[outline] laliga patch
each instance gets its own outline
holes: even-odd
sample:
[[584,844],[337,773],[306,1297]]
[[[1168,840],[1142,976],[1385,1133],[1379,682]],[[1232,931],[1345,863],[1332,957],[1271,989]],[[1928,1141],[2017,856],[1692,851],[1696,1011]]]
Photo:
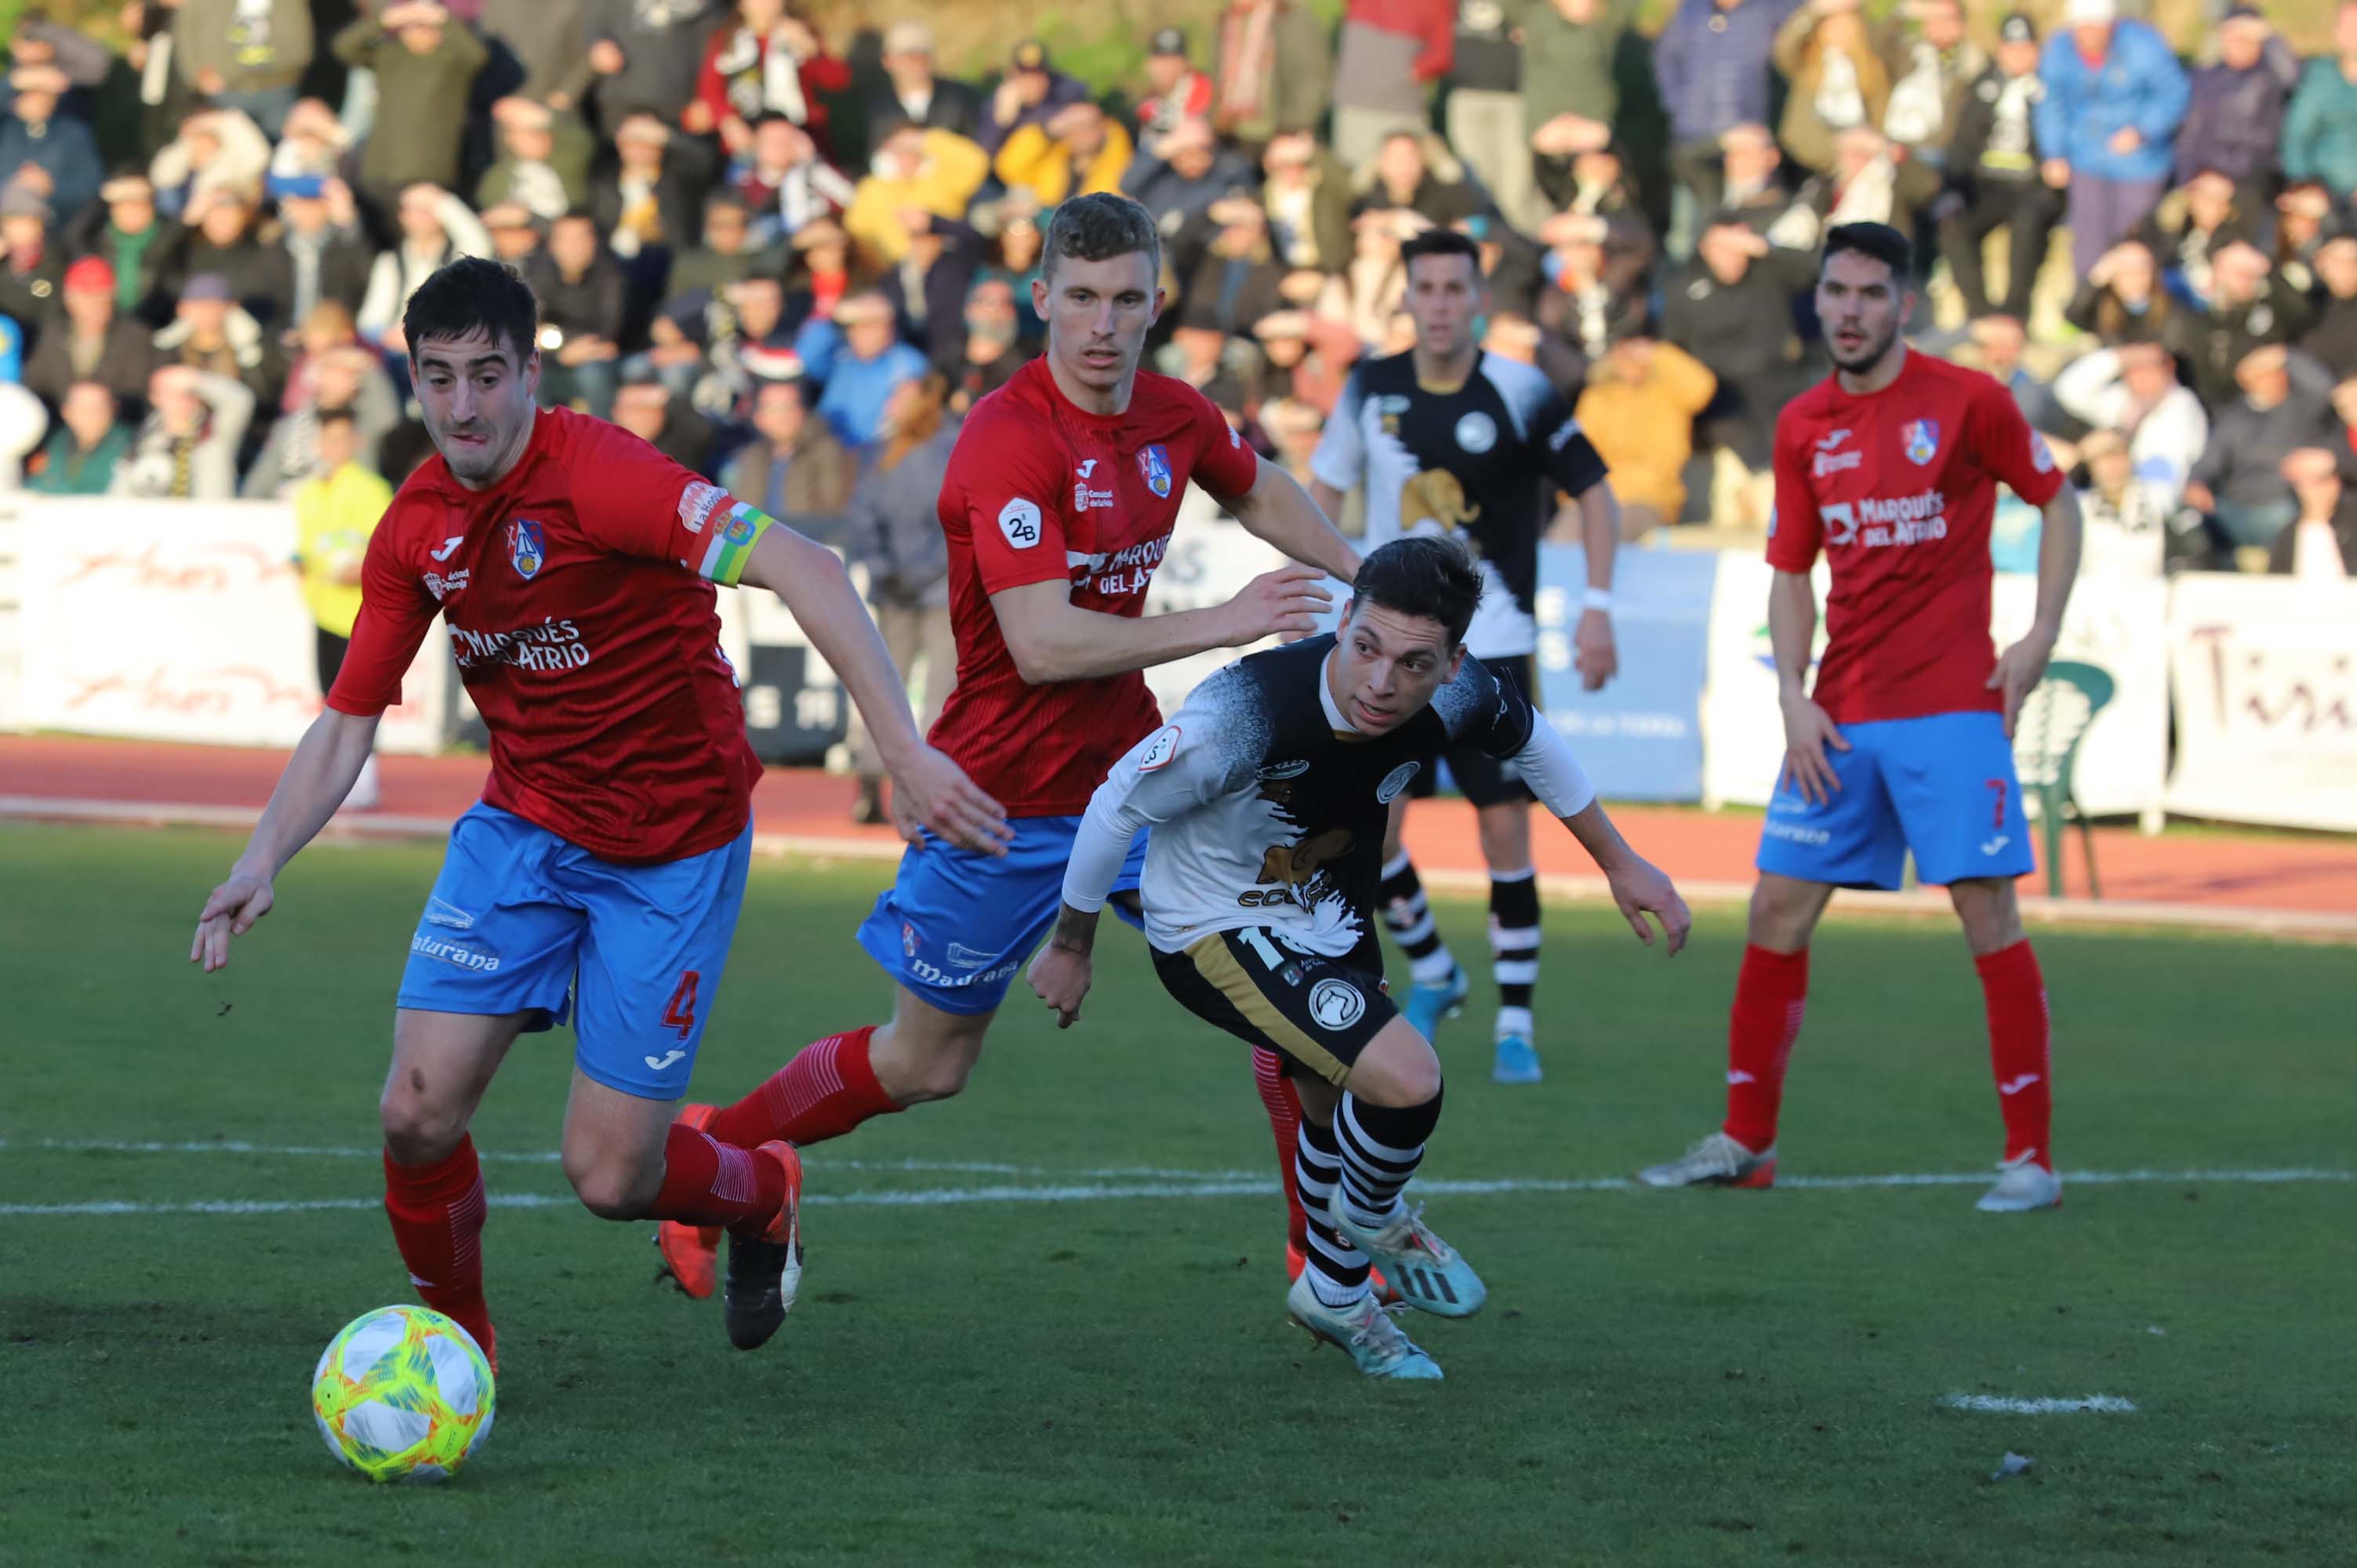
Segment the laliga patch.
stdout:
[[1027,549],[1037,545],[1042,537],[1041,514],[1038,504],[1022,497],[1008,501],[998,515],[998,524],[1009,546],[1016,549]]
[[510,524],[511,562],[519,576],[528,581],[535,577],[545,563],[544,537],[540,523],[530,520],[517,519]]
[[1396,768],[1381,781],[1376,792],[1378,802],[1388,804],[1405,790],[1422,767],[1420,761],[1409,761]]
[[2056,466],[2053,455],[2040,434],[2033,430],[2030,435],[2031,457],[2035,470],[2041,474],[2053,471]]
[[683,527],[692,534],[702,531],[715,508],[725,498],[726,492],[716,486],[701,481],[694,482],[683,491],[678,505],[678,515]]
[[1140,758],[1139,769],[1141,773],[1154,771],[1167,765],[1175,757],[1181,736],[1180,728],[1173,724],[1159,731],[1149,740]]
[[1342,980],[1329,977],[1318,982],[1311,991],[1308,1004],[1312,1018],[1323,1028],[1335,1031],[1346,1029],[1360,1020],[1366,1012],[1366,998],[1356,987]]
[[911,922],[904,920],[901,927],[901,940],[904,954],[912,959],[917,955],[920,944]]

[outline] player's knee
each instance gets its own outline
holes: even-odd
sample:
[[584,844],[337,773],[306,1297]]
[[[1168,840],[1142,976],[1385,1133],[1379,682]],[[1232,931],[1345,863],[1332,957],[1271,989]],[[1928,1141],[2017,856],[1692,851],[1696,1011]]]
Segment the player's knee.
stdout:
[[1352,1068],[1345,1085],[1353,1096],[1372,1105],[1402,1109],[1426,1104],[1440,1093],[1442,1082],[1441,1066],[1430,1046],[1402,1023],[1380,1035]]
[[380,1120],[386,1149],[397,1163],[404,1165],[434,1164],[455,1151],[466,1132],[465,1113],[454,1106],[438,1103],[431,1097],[405,1086],[388,1086],[380,1100]]
[[898,1081],[886,1086],[892,1098],[902,1105],[952,1098],[964,1090],[973,1070],[973,1058],[962,1052],[931,1052],[906,1062],[895,1076]]
[[568,1156],[565,1163],[565,1175],[584,1207],[599,1218],[615,1221],[641,1218],[652,1195],[641,1174],[617,1162],[583,1160],[577,1161]]

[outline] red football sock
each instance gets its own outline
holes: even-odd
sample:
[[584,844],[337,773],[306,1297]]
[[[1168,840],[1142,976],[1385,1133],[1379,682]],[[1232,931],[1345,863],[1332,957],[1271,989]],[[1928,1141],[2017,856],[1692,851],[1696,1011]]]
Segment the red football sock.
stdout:
[[842,1135],[869,1118],[902,1110],[882,1090],[868,1058],[874,1026],[819,1039],[802,1049],[789,1063],[738,1102],[721,1110],[707,1130],[719,1142],[750,1149],[772,1139],[784,1139],[802,1146]]
[[1287,1210],[1287,1242],[1297,1251],[1307,1248],[1307,1218],[1299,1199],[1297,1184],[1297,1143],[1302,1111],[1297,1089],[1283,1070],[1282,1059],[1273,1051],[1255,1046],[1252,1056],[1256,1086],[1275,1134],[1282,1185]]
[[2049,1006],[2042,974],[2028,939],[1996,952],[1975,958],[1984,989],[1993,1070],[2006,1129],[2006,1158],[2010,1162],[2029,1153],[2041,1167],[2053,1169],[2050,1142],[2051,1109]]
[[486,1194],[472,1138],[464,1136],[456,1149],[440,1162],[425,1165],[403,1165],[385,1152],[386,1208],[398,1249],[423,1302],[464,1326],[496,1366],[495,1337],[483,1294],[479,1240],[486,1218]]
[[1748,943],[1740,969],[1729,1021],[1727,1115],[1722,1128],[1726,1134],[1755,1152],[1764,1151],[1775,1142],[1782,1081],[1804,1014],[1808,968],[1807,949],[1787,955]]
[[777,1214],[784,1199],[783,1180],[777,1163],[742,1147],[719,1142],[705,1133],[675,1122],[668,1130],[663,1184],[650,1207],[646,1218],[717,1227],[748,1220],[765,1226]]

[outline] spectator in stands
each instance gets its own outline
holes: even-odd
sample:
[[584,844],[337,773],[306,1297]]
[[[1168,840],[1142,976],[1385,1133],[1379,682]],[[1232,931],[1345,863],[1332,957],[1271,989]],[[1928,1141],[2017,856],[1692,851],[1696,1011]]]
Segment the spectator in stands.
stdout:
[[1334,274],[1345,267],[1351,253],[1351,225],[1352,194],[1350,173],[1307,132],[1288,132],[1270,139],[1261,156],[1265,177],[1261,192],[1276,250],[1288,267]]
[[1537,209],[1530,126],[1525,124],[1523,87],[1524,64],[1521,18],[1501,5],[1476,0],[1456,6],[1451,65],[1444,79],[1443,103],[1448,145],[1468,166],[1499,211],[1517,224],[1533,228],[1544,215]]
[[2029,370],[2024,359],[2029,341],[2025,325],[2015,317],[1993,314],[1971,322],[1953,359],[1990,376],[2009,392],[2027,422],[2036,426],[2045,422],[2049,389]]
[[960,356],[947,370],[950,386],[948,403],[951,413],[961,416],[979,399],[1005,385],[1021,365],[1036,356],[1037,349],[1021,339],[1020,316],[1013,283],[1001,274],[990,273],[976,279],[963,309],[965,335]]
[[[2194,461],[2209,441],[2210,421],[2194,392],[2179,383],[2174,357],[2159,344],[2147,342],[2095,350],[2067,365],[2056,377],[2050,392],[2056,406],[2093,432],[2115,435],[2125,442],[2142,504],[2161,517],[2174,512],[2180,504]],[[2073,455],[2068,443],[2058,441],[2053,444],[2057,458],[2067,463]]]
[[525,98],[511,96],[493,104],[491,113],[500,145],[500,157],[486,171],[477,188],[476,205],[483,209],[510,201],[518,203],[543,223],[552,222],[565,212],[587,205],[595,145],[586,128],[570,115],[561,119],[544,105]]
[[809,373],[824,383],[817,408],[846,447],[865,456],[879,438],[886,406],[899,383],[924,375],[928,366],[922,352],[898,339],[894,309],[882,292],[868,290],[847,296],[830,317],[808,322],[797,336],[796,347]]
[[1219,147],[1210,126],[1190,120],[1144,149],[1133,159],[1122,181],[1122,191],[1144,205],[1158,222],[1167,226],[1227,195],[1256,187],[1254,167],[1237,152]]
[[540,102],[559,114],[576,113],[596,75],[585,55],[585,0],[480,0],[478,24],[485,38],[503,45],[522,68],[522,77],[508,88],[511,95]]
[[48,412],[38,398],[17,383],[0,381],[0,496],[13,496],[22,488],[24,460],[40,446],[49,424]]
[[1213,102],[1209,115],[1211,128],[1241,148],[1258,148],[1282,134],[1318,131],[1332,103],[1334,62],[1326,25],[1308,0],[1229,0],[1215,25],[1212,56]]
[[[1712,402],[1717,391],[1716,379],[1704,364],[1674,344],[1633,333],[1614,341],[1591,369],[1574,409],[1583,431],[1611,469],[1613,492],[1620,505],[1624,539],[1637,540],[1653,529],[1676,524],[1685,513],[1684,469],[1692,454],[1695,420]],[[1752,526],[1764,525],[1764,515],[1743,519]]]
[[361,155],[358,183],[362,191],[387,207],[396,204],[404,189],[423,183],[451,190],[457,187],[471,84],[490,57],[479,38],[435,0],[396,0],[373,15],[363,14],[336,35],[331,50],[344,64],[371,70],[378,89],[374,122]]
[[1845,130],[1836,136],[1833,171],[1809,179],[1802,197],[1821,218],[1824,230],[1856,221],[1878,222],[1910,231],[1916,211],[1932,205],[1939,194],[1939,175],[1927,165],[1902,156],[1881,132],[1867,125]]
[[674,397],[660,379],[651,376],[625,376],[616,396],[612,423],[640,436],[679,465],[708,478],[714,477],[710,467],[720,435],[715,424],[682,398]]
[[2187,106],[2189,85],[2173,52],[2158,33],[2144,22],[2118,17],[2116,0],[2068,0],[2064,29],[2047,39],[2040,70],[2047,91],[2037,108],[2036,126],[2049,182],[2067,188],[2074,270],[2083,276],[2160,198],[2172,166],[2173,144]]
[[724,151],[733,157],[749,149],[752,124],[764,115],[775,114],[807,132],[821,147],[829,146],[825,97],[847,90],[853,80],[848,63],[829,52],[810,22],[790,0],[737,0],[737,14],[712,33],[699,70],[694,99],[687,104],[681,124],[693,135],[718,134]]
[[883,277],[880,288],[895,310],[902,337],[924,352],[930,362],[946,371],[959,361],[967,334],[963,319],[964,306],[981,260],[982,240],[967,224],[915,211],[909,215],[909,250],[899,265]]
[[2276,233],[2271,260],[2296,289],[2313,293],[2317,286],[2312,266],[2315,254],[2326,238],[2327,221],[2334,215],[2333,200],[2319,182],[2309,181],[2288,186],[2275,198]]
[[238,305],[257,321],[275,331],[284,331],[290,326],[291,289],[282,294],[281,287],[292,283],[274,249],[264,245],[254,232],[255,209],[244,193],[220,188],[199,199],[188,215],[191,229],[184,237],[174,272],[182,278],[209,274],[226,280]]
[[2244,209],[2233,178],[2219,170],[2204,169],[2192,176],[2184,186],[2164,197],[2135,231],[2135,237],[2145,244],[2161,264],[2163,283],[2173,295],[2196,306],[2206,307],[2212,298],[2212,260],[2216,253],[2233,242],[2255,243],[2259,231],[2255,215]]
[[231,110],[199,110],[182,120],[177,135],[151,159],[148,173],[160,211],[178,219],[197,197],[213,188],[234,188],[251,193],[261,188],[272,159],[269,141],[248,116]]
[[2212,259],[2212,298],[2206,312],[2184,311],[2177,317],[2175,349],[2190,362],[2193,388],[2213,414],[2233,400],[2242,382],[2241,365],[2253,348],[2288,344],[2305,334],[2316,313],[2309,299],[2271,270],[2264,254],[2247,242],[2226,244]]
[[52,430],[43,450],[40,469],[26,485],[33,492],[57,496],[93,496],[110,493],[117,467],[131,449],[133,429],[119,419],[115,395],[102,381],[84,381],[72,383],[62,397],[59,422]]
[[941,129],[972,141],[979,136],[981,126],[980,101],[968,84],[937,75],[934,38],[931,27],[920,20],[895,22],[885,33],[881,63],[888,80],[884,91],[872,96],[866,111],[872,137],[906,123],[921,130]]
[[116,284],[116,308],[124,315],[148,315],[158,326],[169,311],[169,300],[162,293],[169,259],[178,246],[178,225],[157,215],[152,186],[144,173],[134,172],[109,178],[101,188],[101,203],[67,231],[67,249],[73,256],[100,258],[109,264]]
[[[1668,274],[1662,336],[1694,359],[1712,378],[1715,389],[1701,414],[1704,439],[1743,470],[1739,482],[1761,492],[1748,499],[1742,510],[1752,522],[1764,524],[1766,487],[1772,487],[1773,431],[1779,412],[1811,377],[1814,367],[1805,366],[1793,312],[1794,296],[1813,285],[1813,274],[1800,253],[1778,252],[1737,215],[1722,212],[1705,224],[1694,261]],[[1672,380],[1682,386],[1688,381],[1673,363]]]
[[0,120],[0,177],[43,196],[61,220],[71,221],[96,199],[104,169],[90,126],[77,119],[59,114],[59,101],[70,85],[65,72],[54,65],[18,66],[7,78],[14,99]]
[[700,142],[671,133],[662,120],[651,113],[636,113],[624,120],[614,135],[619,166],[594,184],[590,209],[608,246],[637,283],[652,294],[669,252],[695,244],[703,195],[710,182],[709,157]]
[[840,217],[855,201],[857,188],[844,174],[822,157],[811,135],[780,114],[767,114],[755,121],[747,150],[731,164],[726,177],[729,188],[758,219],[750,236],[752,242],[764,247],[783,242],[810,222]]
[[[1305,487],[1314,478],[1309,465],[1322,435],[1326,416],[1314,407],[1295,400],[1279,398],[1263,403],[1259,412],[1259,422],[1277,449],[1277,463]],[[1338,528],[1343,526],[1342,519],[1335,519]]]
[[89,381],[102,386],[124,405],[144,404],[151,374],[158,361],[151,330],[143,320],[117,310],[118,288],[113,270],[103,257],[85,256],[65,271],[62,281],[62,319],[54,319],[41,334],[24,367],[23,383],[53,406],[61,405],[74,384]]
[[2083,525],[2081,576],[2092,579],[2133,580],[2158,577],[2165,569],[2173,513],[2159,502],[2152,488],[2139,482],[2127,442],[2112,430],[2096,430],[2079,445],[2077,455],[2087,481],[2078,489]]
[[1071,196],[1118,191],[1135,151],[1128,131],[1093,102],[1085,100],[1060,107],[1047,122],[1025,124],[1008,134],[999,146],[992,167],[1003,186],[1028,189],[1044,207],[1053,207]]
[[586,0],[582,35],[589,41],[586,59],[595,76],[599,121],[609,137],[630,116],[648,113],[665,124],[677,124],[683,110],[694,97],[707,44],[726,11],[705,0]]
[[1333,74],[1332,146],[1344,164],[1356,169],[1377,155],[1385,138],[1400,131],[1421,134],[1430,129],[1429,88],[1448,75],[1453,63],[1455,6],[1450,0],[1345,0]]
[[2357,0],[2341,0],[2333,16],[2333,55],[2309,61],[2287,112],[2281,148],[2282,173],[2291,181],[2319,180],[2338,199],[2348,200],[2357,190]]
[[64,73],[68,85],[59,102],[64,113],[87,123],[95,119],[97,90],[106,83],[117,59],[108,47],[72,26],[48,17],[38,5],[29,5],[18,12],[6,48],[10,67],[53,66]]
[[264,173],[263,195],[273,199],[281,193],[282,182],[297,177],[328,178],[339,176],[352,139],[332,109],[319,97],[296,100],[286,113],[285,124]]
[[1428,224],[1444,228],[1490,209],[1489,202],[1446,145],[1426,132],[1397,131],[1383,137],[1376,156],[1361,169],[1355,180],[1354,213],[1371,210],[1412,211]]
[[2357,497],[2349,494],[2342,476],[2343,455],[2321,448],[2304,448],[2287,456],[2283,467],[2285,478],[2294,490],[2297,505],[2294,522],[2278,533],[2269,550],[2267,571],[2306,582],[2341,584],[2357,575]]
[[284,387],[286,365],[276,341],[236,299],[227,280],[217,274],[198,274],[181,287],[175,322],[156,334],[154,340],[160,360],[241,381],[261,406],[274,405]]
[[1044,45],[1036,39],[1025,39],[1014,47],[1006,72],[992,94],[983,114],[978,144],[986,154],[995,155],[1006,139],[1024,125],[1045,123],[1064,106],[1088,98],[1086,85],[1052,69]]
[[807,224],[793,239],[794,262],[789,271],[785,319],[788,327],[797,329],[810,320],[828,317],[855,286],[854,247],[842,226],[828,220]]
[[306,177],[283,183],[276,199],[281,224],[275,242],[269,250],[268,295],[285,302],[284,322],[307,323],[319,304],[334,303],[349,314],[356,313],[365,299],[374,262],[373,252],[361,231],[353,194],[341,179]]
[[1133,139],[1165,134],[1184,119],[1208,120],[1213,107],[1214,85],[1209,74],[1192,68],[1185,30],[1175,27],[1158,27],[1149,40],[1145,68],[1147,90],[1136,110],[1137,130]]
[[38,324],[59,290],[66,262],[48,240],[53,212],[48,203],[32,188],[12,181],[0,190],[0,313],[16,322],[22,330],[38,331]]
[[[2065,205],[2063,194],[2044,178],[2034,110],[2043,91],[2036,32],[2029,16],[2014,12],[2000,24],[1996,59],[1969,85],[1956,109],[1945,167],[1954,200],[1939,227],[1939,245],[1972,317],[1999,311],[2018,320],[2029,320],[2033,285]],[[2007,235],[2007,288],[2001,302],[1989,297],[1982,256],[1986,240],[2000,229]]]
[[297,87],[313,58],[315,40],[312,9],[304,0],[180,0],[175,34],[173,69],[199,99],[246,113],[268,136],[277,136],[296,99]]
[[1916,0],[1883,32],[1880,54],[1891,89],[1880,128],[1909,156],[1943,169],[1950,166],[1948,155],[1965,94],[1991,64],[1991,57],[1968,36],[1963,0]]
[[[1820,224],[1816,213],[1801,201],[1785,180],[1781,154],[1765,125],[1746,123],[1730,128],[1720,138],[1724,200],[1718,210],[1740,214],[1748,224],[1779,248],[1815,251]],[[1711,215],[1706,210],[1687,219],[1689,252],[1700,221]]]
[[401,404],[380,361],[359,338],[349,312],[334,302],[322,302],[305,321],[298,339],[302,351],[290,371],[275,420],[244,481],[242,495],[254,499],[280,499],[310,477],[317,465],[319,420],[328,410],[344,411],[354,418],[361,462],[378,468],[385,440],[402,422]]
[[1668,247],[1672,259],[1683,261],[1691,252],[1696,221],[1720,205],[1724,193],[1720,137],[1739,125],[1765,125],[1769,118],[1770,59],[1777,32],[1798,7],[1795,0],[1681,0],[1654,45],[1654,70],[1661,100],[1671,122],[1669,168],[1677,197]]
[[2177,308],[2160,286],[2158,270],[2150,250],[2140,242],[2129,239],[2104,254],[2088,273],[2064,314],[2068,325],[2093,335],[2104,346],[2116,347],[2130,343],[2174,341]]
[[985,262],[1013,283],[1022,343],[1036,347],[1045,339],[1045,325],[1036,307],[1032,285],[1040,278],[1044,233],[1029,196],[1018,191],[990,208],[988,228],[981,227],[982,209],[976,208],[977,227],[985,236]]
[[680,252],[673,258],[667,285],[673,302],[692,295],[709,293],[757,273],[781,278],[786,265],[783,244],[765,245],[755,239],[748,201],[734,190],[721,190],[707,198],[704,209],[701,244]]
[[488,232],[465,203],[434,184],[421,183],[401,191],[395,213],[402,238],[397,246],[376,256],[357,322],[362,336],[394,356],[405,355],[407,346],[401,333],[400,319],[409,295],[436,269],[460,255],[489,255],[491,248]]
[[756,435],[730,459],[721,481],[729,491],[806,534],[825,539],[839,534],[839,519],[851,499],[857,467],[823,418],[811,414],[809,383],[797,377],[763,381],[751,404],[751,424]]
[[608,418],[612,407],[627,305],[626,280],[620,266],[600,245],[597,221],[588,213],[576,211],[553,222],[544,249],[528,263],[525,276],[539,302],[542,328],[542,369],[538,400],[543,407],[577,404],[595,418]]
[[[1614,62],[1637,11],[1634,0],[1543,0],[1527,7],[1522,17],[1522,96],[1523,121],[1532,153],[1534,191],[1560,210],[1572,205],[1564,194],[1575,157],[1610,146],[1620,102]],[[1534,231],[1544,214],[1510,212],[1506,214],[1520,229]]]
[[2282,471],[2284,458],[2300,447],[2332,445],[2340,435],[2331,403],[2331,381],[2321,367],[2276,343],[2252,348],[2234,368],[2242,396],[2214,413],[2207,443],[2184,493],[2187,502],[2209,516],[2217,531],[2233,547],[2267,547],[2298,513],[2298,502]]
[[1547,286],[1537,303],[1535,319],[1543,330],[1561,338],[1590,361],[1599,357],[1611,341],[1643,331],[1647,317],[1649,285],[1644,274],[1649,256],[1631,248],[1642,242],[1633,231],[1616,230],[1609,220],[1566,213],[1549,220],[1539,236],[1550,247],[1544,263]]
[[[334,688],[361,603],[361,575],[369,541],[392,499],[393,488],[361,459],[360,436],[349,410],[324,411],[317,420],[315,473],[292,493],[297,541],[296,564],[301,574],[303,596],[315,625],[316,673],[323,694]],[[342,806],[367,810],[379,802],[380,787],[373,752],[366,759]]]
[[2324,365],[2341,381],[2357,374],[2357,231],[2344,226],[2334,231],[2317,250],[2314,269],[2319,285],[2318,298],[2321,309],[2315,322],[2298,341],[2298,348]]
[[1187,222],[1169,242],[1169,267],[1178,285],[1176,298],[1165,309],[1175,313],[1177,326],[1230,336],[1249,335],[1254,322],[1283,306],[1279,287],[1286,271],[1270,247],[1265,209],[1253,198],[1242,194],[1222,198]]
[[2187,109],[2175,145],[2175,177],[2181,184],[2204,169],[2222,172],[2242,188],[2248,200],[2260,201],[2271,194],[2288,102],[2301,74],[2301,61],[2255,5],[2237,0],[2217,28],[2220,59],[2191,72]]
[[510,201],[492,205],[480,212],[479,218],[490,240],[492,257],[522,272],[543,244],[545,230],[541,220],[519,202]]
[[[867,573],[867,601],[897,669],[907,678],[924,666],[922,695],[917,705],[920,732],[931,729],[953,685],[957,660],[950,618],[947,543],[936,512],[959,426],[945,416],[946,381],[938,372],[901,382],[895,390],[881,421],[882,449],[851,494],[842,538],[846,557]],[[883,762],[864,725],[855,721],[852,742],[859,790],[853,815],[856,822],[886,821]]]
[[963,219],[973,199],[989,175],[989,158],[981,146],[952,133],[905,125],[888,134],[874,161],[873,172],[858,182],[854,200],[843,219],[843,227],[877,265],[896,265],[907,253],[908,235],[900,216],[905,209],[920,209],[943,218]]
[[110,493],[146,499],[232,499],[237,492],[237,456],[255,406],[254,393],[239,379],[182,364],[167,364],[154,371],[146,396],[151,411],[135,438],[130,454],[117,470]]
[[1810,0],[1791,15],[1775,35],[1771,59],[1790,83],[1779,139],[1798,163],[1820,173],[1830,173],[1835,166],[1835,142],[1841,133],[1857,127],[1879,128],[1889,105],[1889,82],[1884,63],[1871,44],[1859,0]]
[[1266,364],[1260,389],[1264,399],[1286,398],[1314,409],[1321,418],[1332,413],[1351,368],[1361,355],[1361,344],[1343,323],[1300,309],[1284,309],[1263,316],[1252,328]]
[[1367,211],[1353,220],[1355,252],[1345,276],[1347,306],[1346,320],[1361,341],[1373,347],[1387,338],[1394,318],[1400,314],[1405,293],[1405,278],[1400,257],[1403,242],[1424,227],[1420,220],[1385,211]]

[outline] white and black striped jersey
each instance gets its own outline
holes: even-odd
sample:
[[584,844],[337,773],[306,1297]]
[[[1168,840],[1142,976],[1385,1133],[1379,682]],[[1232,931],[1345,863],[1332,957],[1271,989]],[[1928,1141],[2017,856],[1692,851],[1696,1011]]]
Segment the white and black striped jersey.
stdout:
[[1568,403],[1541,371],[1483,350],[1465,384],[1453,390],[1428,389],[1417,381],[1412,351],[1362,361],[1353,369],[1310,464],[1314,478],[1340,491],[1364,486],[1366,526],[1362,553],[1412,532],[1454,534],[1479,555],[1489,590],[1467,636],[1467,648],[1479,658],[1534,652],[1537,550],[1558,488],[1576,497],[1605,478],[1607,467],[1580,427]]
[[1327,675],[1337,640],[1329,634],[1243,658],[1198,686],[1178,714],[1119,761],[1090,802],[1067,870],[1064,899],[1077,909],[1101,909],[1137,830],[1152,825],[1141,888],[1148,940],[1157,950],[1176,953],[1206,934],[1255,926],[1274,928],[1302,950],[1382,972],[1373,916],[1389,802],[1446,751],[1468,746],[1518,763],[1549,807],[1566,817],[1586,807],[1593,793],[1555,727],[1540,719],[1522,693],[1469,656],[1425,710],[1384,736],[1366,736],[1347,724]]

